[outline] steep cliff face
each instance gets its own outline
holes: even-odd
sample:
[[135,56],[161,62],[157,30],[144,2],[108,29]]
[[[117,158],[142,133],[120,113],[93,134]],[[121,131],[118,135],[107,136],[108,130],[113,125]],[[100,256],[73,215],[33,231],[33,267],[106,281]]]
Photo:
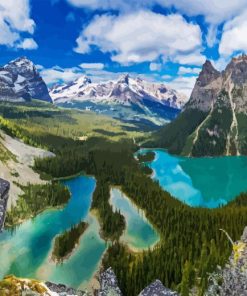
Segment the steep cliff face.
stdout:
[[215,100],[221,89],[222,85],[222,80],[221,73],[215,69],[212,65],[210,61],[206,61],[202,68],[202,70],[200,73],[193,90],[189,101],[186,106],[186,108],[191,108],[198,109],[205,112],[209,112]]
[[25,57],[22,57],[10,62],[1,68],[0,69],[0,101],[12,101],[16,102],[21,101],[27,101],[32,98],[48,102],[52,102],[46,85],[35,66],[32,62]]
[[190,156],[205,156],[228,155],[247,155],[247,134],[246,130],[247,118],[247,56],[241,56],[232,60],[223,72],[218,72],[209,61],[205,63],[195,85],[190,98],[183,111],[172,123],[165,127],[158,134],[155,142],[160,146],[168,148],[169,152]]

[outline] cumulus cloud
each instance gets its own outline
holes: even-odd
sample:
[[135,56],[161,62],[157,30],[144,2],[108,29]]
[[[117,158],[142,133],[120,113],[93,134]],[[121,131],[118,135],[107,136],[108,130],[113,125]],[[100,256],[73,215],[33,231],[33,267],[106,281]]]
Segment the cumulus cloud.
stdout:
[[158,3],[163,6],[171,6],[175,7],[180,11],[190,16],[196,16],[200,15],[204,16],[207,22],[213,24],[219,24],[227,20],[228,20],[237,15],[246,7],[246,0],[211,0],[209,1],[201,0],[155,0],[153,1]]
[[202,68],[198,68],[186,67],[181,66],[180,68],[179,66],[178,74],[180,75],[189,74],[198,75],[200,73],[201,69]]
[[92,46],[97,46],[102,52],[111,54],[112,60],[123,64],[127,64],[148,61],[154,61],[161,56],[164,58],[173,58],[178,55],[188,54],[200,48],[202,43],[200,27],[195,24],[187,22],[181,15],[175,14],[165,16],[154,12],[141,10],[133,13],[116,16],[107,14],[95,17],[89,25],[84,28],[77,40],[77,46],[75,51],[79,53],[89,53]]
[[24,43],[24,45],[30,46],[34,47],[34,42],[31,43],[29,38],[25,41],[21,36],[22,33],[34,34],[35,25],[34,21],[30,17],[30,11],[29,0],[1,0],[0,5],[0,45],[3,45],[11,47],[20,47],[20,44]]
[[38,48],[38,46],[36,42],[35,43],[34,39],[30,38],[25,38],[24,40],[20,42],[17,46],[17,48],[20,48],[26,50],[33,50]]
[[102,63],[83,63],[79,65],[81,68],[86,69],[98,69],[100,70],[104,68],[104,64]]
[[79,68],[76,67],[72,68],[63,68],[56,66],[55,67],[44,69],[41,71],[41,75],[45,82],[49,85],[56,83],[60,83],[65,82],[67,83],[74,80],[82,75],[82,73]]
[[236,51],[242,51],[247,52],[247,40],[246,36],[247,28],[247,8],[243,13],[236,17],[232,20],[226,23],[223,28],[222,38],[219,47],[219,53],[224,56],[228,56],[233,54]]
[[[46,83],[50,85],[57,83],[68,83],[75,80],[83,75],[87,75],[91,78],[93,82],[101,82],[116,79],[118,78],[120,74],[118,73],[113,72],[104,70],[103,69],[99,67],[99,63],[97,69],[97,64],[93,66],[93,63],[89,64],[83,64],[78,67],[67,68],[63,68],[58,66],[55,66],[51,68],[45,68],[40,65],[39,66],[40,71],[41,75]],[[81,66],[83,65],[83,69]]]
[[179,76],[173,80],[169,82],[166,82],[166,84],[172,88],[185,94],[188,96],[190,96],[193,88],[195,84],[196,80],[196,78],[195,76],[187,77],[181,76]]
[[186,54],[178,54],[173,58],[173,62],[175,62],[184,65],[190,65],[201,66],[205,61],[206,59],[207,58],[198,51],[196,51]]
[[208,1],[202,0],[144,0],[134,0],[130,1],[122,0],[67,0],[67,2],[74,6],[92,9],[99,9],[106,10],[110,9],[117,10],[130,10],[144,8],[151,8],[157,4],[167,8],[171,7],[175,7],[178,11],[183,13],[189,16],[196,16],[200,15],[204,16],[206,21],[211,24],[219,24],[232,18],[238,15],[246,6],[246,0],[212,0]]

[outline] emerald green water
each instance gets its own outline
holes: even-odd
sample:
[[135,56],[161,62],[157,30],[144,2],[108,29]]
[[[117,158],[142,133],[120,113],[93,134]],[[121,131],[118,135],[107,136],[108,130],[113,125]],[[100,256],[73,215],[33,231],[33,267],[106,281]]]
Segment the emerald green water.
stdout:
[[[130,248],[135,249],[146,249],[153,245],[159,241],[159,236],[147,220],[143,212],[136,207],[131,202],[120,190],[116,188],[111,188],[111,197],[110,202],[112,205],[114,210],[119,210],[125,218],[126,224],[126,229],[121,239],[128,244]],[[138,233],[138,236],[135,234]]]
[[242,192],[247,191],[247,157],[243,156],[237,157],[223,157],[201,158],[192,158],[178,157],[171,155],[166,151],[161,149],[142,149],[140,153],[144,153],[147,151],[154,151],[156,156],[154,161],[146,164],[154,170],[153,179],[158,181],[162,188],[172,194],[173,196],[191,206],[196,207],[200,206],[202,207],[215,208],[226,204]]
[[[107,247],[106,242],[100,238],[99,232],[100,228],[98,221],[89,211],[91,206],[92,197],[96,184],[95,179],[87,176],[81,176],[64,181],[71,193],[71,197],[67,205],[62,209],[47,210],[36,217],[23,223],[12,233],[6,230],[0,234],[0,279],[8,274],[13,274],[20,277],[34,278],[46,281],[52,281],[58,283],[63,283],[76,288],[83,288],[87,287],[94,274],[98,270],[102,256]],[[54,239],[57,235],[63,232],[82,220],[87,221],[90,225],[80,239],[79,244],[70,257],[61,264],[56,264],[50,260]],[[142,246],[146,247],[153,244],[153,240],[149,236],[151,225],[145,220],[139,219],[135,229],[131,229],[131,241],[128,242],[137,248]],[[138,215],[132,211],[130,206],[128,210],[124,209],[124,214],[129,222],[129,216],[135,215],[135,220]],[[148,226],[145,232],[145,225],[149,225]]]

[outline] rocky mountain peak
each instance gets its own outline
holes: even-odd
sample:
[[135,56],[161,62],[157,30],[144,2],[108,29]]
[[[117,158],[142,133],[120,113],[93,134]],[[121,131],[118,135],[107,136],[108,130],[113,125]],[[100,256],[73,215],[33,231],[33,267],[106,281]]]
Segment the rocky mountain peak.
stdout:
[[26,57],[20,57],[12,61],[11,61],[0,69],[0,94],[1,100],[19,101],[28,100],[32,98],[50,102],[52,101],[45,83],[41,77],[33,62]]
[[245,84],[247,81],[247,55],[240,55],[240,56],[233,58],[231,61],[227,66],[224,72],[223,73],[224,78],[227,79],[228,76],[231,75],[231,79],[234,84],[239,85]]
[[75,80],[75,81],[76,84],[80,84],[82,86],[86,86],[84,85],[91,84],[92,82],[92,81],[88,76],[84,75]]
[[222,74],[214,68],[212,64],[209,60],[205,60],[207,61],[203,64],[202,71],[201,71],[197,80],[197,84],[202,87],[208,84],[219,77]]
[[124,74],[120,76],[118,80],[118,83],[123,84],[121,83],[125,84],[129,84],[129,77],[130,79],[129,74]]

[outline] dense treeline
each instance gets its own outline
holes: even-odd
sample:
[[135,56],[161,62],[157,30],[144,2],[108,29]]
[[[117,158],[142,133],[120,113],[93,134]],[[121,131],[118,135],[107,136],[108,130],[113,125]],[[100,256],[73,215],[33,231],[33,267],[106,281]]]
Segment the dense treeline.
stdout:
[[155,153],[151,151],[149,151],[144,154],[138,153],[138,155],[137,156],[139,161],[142,162],[150,162],[154,160],[155,158]]
[[[188,261],[190,275],[196,274],[196,278],[200,278],[199,284],[192,276],[189,277],[191,285],[197,284],[200,288],[200,295],[202,295],[207,285],[207,280],[208,272],[213,271],[217,264],[223,265],[231,251],[231,247],[224,235],[218,230],[223,227],[231,236],[235,240],[239,238],[247,222],[247,209],[246,205],[247,195],[243,195],[230,205],[224,208],[211,210],[209,209],[191,208],[174,199],[167,193],[162,190],[157,184],[137,170],[123,170],[121,180],[122,190],[139,206],[146,211],[146,216],[159,231],[162,238],[160,244],[151,252],[144,252],[142,257],[130,256],[128,252],[120,247],[118,244],[109,249],[108,254],[105,258],[104,263],[105,268],[112,266],[120,279],[121,287],[127,295],[137,295],[143,287],[158,277],[166,286],[174,288],[181,288],[183,279],[188,271]],[[120,258],[116,258],[118,251],[122,254]],[[114,180],[115,184],[120,184],[119,180]],[[239,208],[239,199],[242,200]],[[119,248],[117,252],[115,248]]]
[[61,206],[67,203],[70,197],[68,189],[58,182],[54,182],[46,184],[38,185],[29,184],[26,186],[21,186],[21,190],[25,193],[19,197],[17,201],[15,206],[12,207],[10,211],[7,212],[6,219],[5,223],[6,227],[11,227],[18,224],[27,219],[36,216],[40,212],[50,207],[54,207]]
[[181,154],[186,144],[187,138],[194,132],[197,127],[206,117],[208,113],[204,112],[194,109],[188,109],[179,114],[175,120],[161,128],[158,132],[154,133],[153,139],[145,144],[146,147],[156,147],[167,148],[169,152],[176,154]]
[[69,256],[78,243],[81,236],[84,233],[88,226],[88,223],[82,221],[76,225],[71,227],[70,229],[59,235],[55,238],[55,240],[53,248],[52,256],[56,261],[61,262],[67,257]]
[[113,241],[118,239],[124,231],[125,227],[125,220],[123,215],[118,211],[113,212],[112,206],[109,203],[110,191],[109,182],[101,178],[97,180],[97,185],[93,195],[93,200],[91,208],[92,209],[97,211],[101,226],[101,234],[104,239],[107,240],[109,239]]

